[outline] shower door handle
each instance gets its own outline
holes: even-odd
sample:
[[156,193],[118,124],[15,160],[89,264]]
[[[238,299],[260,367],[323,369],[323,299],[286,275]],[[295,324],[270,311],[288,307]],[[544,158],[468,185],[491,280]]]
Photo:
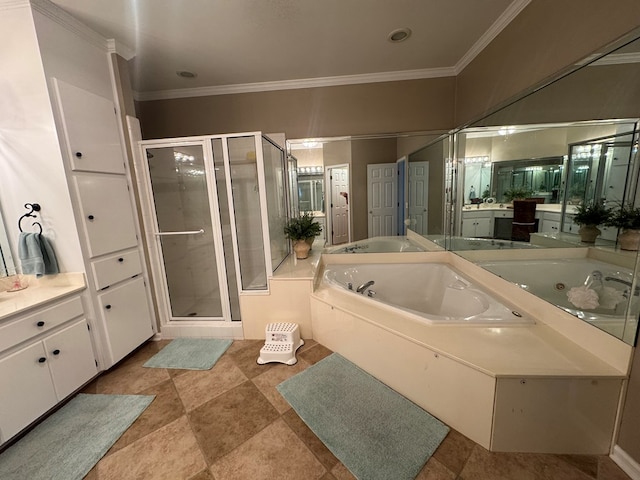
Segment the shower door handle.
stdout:
[[202,229],[199,229],[201,230],[188,231],[184,231],[162,232],[156,232],[155,235],[158,236],[162,236],[183,235],[197,235],[204,234],[206,230]]

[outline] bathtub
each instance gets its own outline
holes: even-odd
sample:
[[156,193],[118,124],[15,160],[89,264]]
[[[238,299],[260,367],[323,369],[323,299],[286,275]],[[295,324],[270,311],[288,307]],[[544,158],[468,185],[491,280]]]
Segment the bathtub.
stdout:
[[356,253],[378,253],[401,252],[420,252],[425,250],[410,240],[405,236],[381,236],[355,242],[326,249],[325,253],[333,254]]
[[[630,318],[635,317],[640,309],[639,295],[630,295],[630,285],[633,279],[633,270],[589,258],[573,258],[569,259],[509,260],[478,262],[480,266],[570,313],[599,327],[621,338],[625,325],[625,317],[628,298],[632,298]],[[591,289],[600,285],[616,289],[626,297],[613,308],[579,309],[569,301],[567,294],[572,287],[578,287],[591,282]],[[602,276],[602,284],[595,277],[593,272],[600,272]]]
[[[364,264],[326,265],[322,281],[330,287],[347,292],[366,302],[372,302],[384,308],[403,313],[413,319],[429,325],[464,325],[487,326],[529,325],[535,323],[532,319],[497,300],[485,291],[472,283],[451,267],[442,263],[423,263],[419,264]],[[374,283],[358,292],[359,287],[371,281]]]
[[467,250],[491,250],[514,249],[528,249],[543,248],[543,247],[526,242],[513,241],[507,240],[466,237],[432,238],[426,237],[431,241],[442,247],[452,251]]

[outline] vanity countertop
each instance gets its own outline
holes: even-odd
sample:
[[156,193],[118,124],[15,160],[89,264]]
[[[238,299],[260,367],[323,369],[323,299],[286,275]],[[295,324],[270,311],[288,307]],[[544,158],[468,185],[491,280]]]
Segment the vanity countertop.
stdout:
[[14,315],[19,314],[66,296],[83,290],[87,287],[82,273],[65,273],[39,279],[29,276],[22,277],[30,284],[27,288],[14,292],[4,291],[0,292],[0,322]]
[[[477,205],[465,205],[463,208],[463,212],[470,211],[496,211],[513,210],[513,204],[479,204],[479,208]],[[552,213],[561,213],[562,209],[562,204],[538,204],[536,207],[536,211]],[[574,214],[576,206],[567,205],[566,214]]]

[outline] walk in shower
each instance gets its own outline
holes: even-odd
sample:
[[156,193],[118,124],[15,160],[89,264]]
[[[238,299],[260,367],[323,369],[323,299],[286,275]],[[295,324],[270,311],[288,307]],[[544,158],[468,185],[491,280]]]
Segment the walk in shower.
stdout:
[[241,318],[239,294],[264,294],[268,289],[268,278],[288,254],[288,244],[283,231],[287,216],[286,162],[283,149],[259,132],[152,140],[140,142],[141,155],[138,162],[147,243],[151,257],[151,269],[164,331],[169,332],[174,328],[176,336],[237,336]]

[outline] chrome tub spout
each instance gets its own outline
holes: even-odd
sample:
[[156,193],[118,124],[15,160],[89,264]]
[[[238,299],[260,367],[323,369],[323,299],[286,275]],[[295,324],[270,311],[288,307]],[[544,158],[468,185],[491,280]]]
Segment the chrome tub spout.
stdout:
[[364,293],[364,291],[376,283],[372,280],[371,280],[357,287],[356,291],[359,293],[365,294]]

